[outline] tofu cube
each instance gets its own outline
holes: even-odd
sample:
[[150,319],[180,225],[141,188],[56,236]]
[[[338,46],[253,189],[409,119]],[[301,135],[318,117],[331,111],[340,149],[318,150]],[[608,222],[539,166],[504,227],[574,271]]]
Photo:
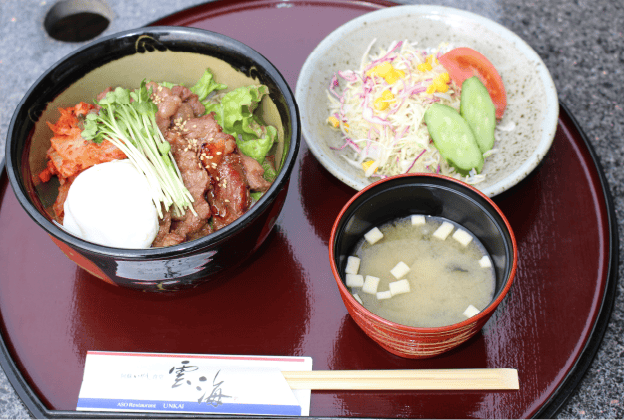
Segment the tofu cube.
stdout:
[[365,234],[364,236],[368,243],[372,245],[379,241],[379,240],[383,238],[383,235],[381,231],[376,227],[375,227]]
[[476,315],[481,312],[478,309],[472,305],[469,305],[467,309],[465,310],[463,314],[468,318],[470,318]]
[[347,274],[346,277],[346,283],[347,287],[362,287],[364,283],[364,279],[362,275],[356,274]]
[[411,218],[411,223],[413,226],[420,225],[424,225],[426,222],[425,216],[423,215],[412,215]]
[[358,303],[362,305],[363,305],[363,303],[361,299],[357,293],[356,293],[354,294],[353,295],[353,296]]
[[347,259],[347,264],[345,269],[345,273],[348,274],[358,274],[360,263],[361,262],[360,258],[353,256],[349,256]]
[[492,264],[490,258],[486,255],[484,255],[479,261],[479,265],[483,268],[488,268],[492,266]]
[[452,236],[452,238],[459,242],[462,246],[466,247],[472,240],[473,236],[466,231],[462,229],[457,229]]
[[392,296],[390,290],[386,290],[388,291],[378,292],[377,292],[376,296],[378,300],[382,300],[391,298]]
[[409,293],[410,291],[410,285],[407,279],[404,279],[393,282],[389,282],[389,291],[391,292],[392,296],[394,296],[398,294]]
[[362,292],[370,294],[376,294],[380,280],[378,277],[367,275],[365,279],[364,283],[362,287]]
[[454,225],[450,223],[445,221],[439,226],[433,234],[433,236],[441,240],[445,240],[447,238],[454,228]]
[[410,270],[410,268],[408,265],[401,261],[394,268],[390,270],[391,274],[397,279],[403,278]]

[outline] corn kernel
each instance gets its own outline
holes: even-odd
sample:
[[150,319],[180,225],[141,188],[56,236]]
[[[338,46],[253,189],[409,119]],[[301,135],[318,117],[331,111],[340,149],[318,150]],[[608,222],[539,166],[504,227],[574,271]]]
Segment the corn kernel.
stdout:
[[422,72],[432,71],[432,67],[431,64],[427,62],[428,63],[422,63],[417,66],[417,69]]
[[394,70],[393,66],[388,62],[386,61],[378,65],[378,74],[383,77],[390,73]]
[[389,90],[385,90],[384,92],[383,90],[381,97],[385,100],[389,100],[394,99],[394,97],[393,93]]
[[366,75],[370,77],[371,76],[378,76],[384,78],[388,84],[392,84],[401,78],[405,77],[405,71],[395,69],[389,62],[384,62],[380,64],[367,71]]
[[391,72],[393,73],[388,73],[384,78],[387,83],[391,85],[392,84],[396,83],[396,80],[397,82],[399,78],[395,72]]
[[334,116],[330,116],[328,119],[328,121],[334,128],[338,128],[340,124],[339,125],[339,120],[335,117]]
[[401,70],[393,69],[392,71],[387,74],[384,78],[388,84],[393,84],[397,82],[400,79],[405,77],[405,72]]
[[443,73],[436,77],[432,82],[427,88],[426,93],[431,94],[437,91],[438,92],[444,93],[448,92],[449,88],[447,83],[450,81],[448,73]]
[[[364,171],[367,171],[370,166],[373,165],[374,161],[375,160],[371,160],[362,163],[362,167]],[[372,172],[376,172],[378,170],[376,169]]]
[[441,80],[436,78],[432,84],[434,85],[436,91],[443,93],[444,93],[448,91],[448,85]]
[[380,111],[387,109],[391,100],[394,99],[394,96],[390,90],[386,90],[382,92],[381,96],[375,99],[374,104],[375,109],[379,110]]
[[393,70],[393,69],[392,65],[388,62],[386,61],[374,67],[367,72],[367,76],[376,75],[382,77],[383,77],[387,74]]
[[438,64],[436,57],[432,54],[430,54],[427,58],[426,60],[429,65],[433,67],[434,66]]
[[374,100],[374,108],[379,111],[382,111],[388,108],[389,104],[382,99],[384,98],[379,97]]

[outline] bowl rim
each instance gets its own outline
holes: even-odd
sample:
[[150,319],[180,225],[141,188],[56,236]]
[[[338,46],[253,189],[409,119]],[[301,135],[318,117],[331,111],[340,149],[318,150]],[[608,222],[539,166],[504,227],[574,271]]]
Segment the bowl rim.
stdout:
[[[507,295],[514,281],[517,268],[518,256],[515,235],[507,219],[499,207],[486,195],[472,186],[462,181],[445,175],[420,173],[408,173],[394,176],[374,182],[356,193],[343,207],[336,218],[331,231],[329,242],[329,256],[332,273],[343,299],[347,300],[352,307],[357,307],[363,311],[377,324],[383,324],[386,328],[408,333],[437,333],[454,331],[478,323],[483,320],[487,320]],[[451,184],[451,189],[456,190],[458,186],[466,188],[476,193],[484,199],[501,218],[510,236],[512,252],[511,268],[503,286],[497,297],[493,300],[478,314],[460,322],[448,325],[436,327],[415,327],[397,323],[386,319],[368,310],[355,299],[342,280],[335,262],[334,244],[336,239],[338,227],[344,215],[355,201],[370,190],[375,188],[384,183],[394,181],[401,178],[435,178]]]
[[[301,141],[301,126],[299,109],[292,91],[280,71],[263,55],[244,43],[222,34],[203,29],[173,26],[150,26],[121,31],[97,39],[69,53],[54,63],[41,75],[36,79],[17,105],[9,123],[5,152],[6,169],[11,186],[19,202],[33,220],[50,235],[76,249],[90,253],[131,260],[158,259],[190,253],[220,242],[242,230],[252,222],[254,216],[268,208],[287,183],[291,172],[295,164]],[[173,43],[183,39],[188,42],[212,43],[231,49],[236,53],[249,57],[271,77],[279,89],[291,118],[291,126],[290,145],[284,161],[284,165],[269,189],[265,193],[247,212],[227,226],[204,237],[168,247],[137,249],[108,247],[81,239],[68,233],[40,213],[30,201],[26,192],[20,181],[19,163],[21,156],[13,156],[13,150],[17,155],[16,144],[16,127],[26,123],[17,119],[28,102],[32,102],[34,90],[62,65],[78,60],[102,44],[113,44],[123,38],[139,37],[147,34],[156,35],[162,44]],[[201,53],[189,50],[185,52],[197,54]],[[162,36],[171,38],[163,40]],[[98,66],[111,62],[107,61]]]
[[353,19],[340,26],[324,38],[307,57],[299,74],[296,86],[295,96],[301,109],[301,122],[303,136],[311,152],[330,173],[343,182],[356,190],[360,190],[371,184],[363,180],[354,178],[339,165],[334,165],[324,154],[323,150],[316,142],[306,114],[307,110],[305,98],[309,77],[313,72],[316,61],[324,55],[324,51],[329,50],[334,44],[339,43],[343,36],[360,27],[365,23],[408,14],[415,14],[425,16],[433,16],[437,19],[459,18],[465,21],[482,25],[512,44],[530,60],[537,64],[537,74],[544,86],[544,94],[546,98],[546,111],[542,125],[542,138],[537,147],[522,165],[502,179],[482,190],[487,196],[492,197],[502,193],[516,185],[532,172],[546,156],[552,146],[558,125],[559,105],[556,87],[548,69],[538,53],[516,34],[502,25],[486,17],[467,11],[447,6],[427,5],[399,5],[370,12]]

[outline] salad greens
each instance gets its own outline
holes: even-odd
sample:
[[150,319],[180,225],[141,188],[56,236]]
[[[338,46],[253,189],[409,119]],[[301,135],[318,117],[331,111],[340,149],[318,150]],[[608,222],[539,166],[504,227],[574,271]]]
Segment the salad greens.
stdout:
[[146,87],[146,81],[143,80],[138,90],[132,91],[119,87],[109,93],[97,103],[102,107],[98,114],[90,113],[86,116],[82,133],[84,139],[99,143],[106,139],[124,152],[137,169],[143,173],[152,190],[152,199],[161,218],[162,218],[161,202],[167,210],[173,203],[175,213],[181,215],[188,209],[195,213],[191,203],[193,199],[190,193],[183,183],[181,176],[170,150],[170,145],[164,138],[156,123],[157,106],[150,100],[150,92]]
[[217,83],[214,79],[213,74],[209,70],[205,70],[204,74],[202,76],[193,87],[189,88],[192,92],[198,95],[199,101],[204,102],[213,91],[225,89],[227,88],[227,85]]
[[256,85],[240,87],[227,93],[215,103],[208,97],[213,91],[225,89],[226,85],[216,83],[211,72],[207,69],[196,85],[192,87],[191,91],[197,94],[206,107],[206,113],[214,112],[217,123],[222,127],[223,131],[235,137],[239,150],[247,156],[254,158],[262,165],[265,158],[277,138],[277,131],[275,127],[265,125],[254,112],[264,96],[269,94],[267,85]]

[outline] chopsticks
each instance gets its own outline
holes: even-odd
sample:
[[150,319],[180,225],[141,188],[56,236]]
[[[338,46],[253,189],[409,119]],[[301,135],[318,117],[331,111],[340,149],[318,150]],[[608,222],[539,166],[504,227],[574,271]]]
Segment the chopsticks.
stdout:
[[517,370],[508,368],[483,368],[481,369],[428,369],[406,370],[330,370],[308,371],[282,371],[291,389],[342,390],[515,390],[519,389]]

